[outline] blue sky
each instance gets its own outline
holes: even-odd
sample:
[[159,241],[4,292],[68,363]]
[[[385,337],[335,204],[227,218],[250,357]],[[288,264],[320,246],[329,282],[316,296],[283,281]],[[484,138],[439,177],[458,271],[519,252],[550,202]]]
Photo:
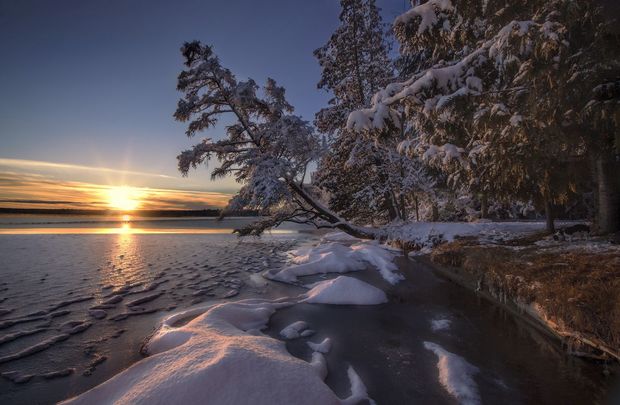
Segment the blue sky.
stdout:
[[[179,95],[175,90],[176,78],[182,67],[179,48],[184,41],[196,39],[212,44],[223,63],[241,78],[253,77],[258,83],[271,76],[286,87],[289,100],[296,108],[297,113],[310,120],[328,99],[328,94],[315,88],[321,72],[311,51],[325,43],[338,23],[339,4],[337,0],[203,1],[110,0],[106,1],[60,0],[50,1],[0,0],[0,158],[62,163],[161,174],[175,178],[174,187],[228,192],[237,187],[231,181],[209,182],[205,169],[182,180],[176,172],[176,154],[194,143],[183,135],[183,124],[174,122],[172,117]],[[406,7],[402,0],[379,0],[386,21],[390,21]],[[53,173],[57,177],[81,177],[61,180],[97,181],[90,173]],[[136,186],[171,186],[174,184],[146,184],[144,179],[135,179]],[[6,166],[0,166],[1,171],[13,170]]]

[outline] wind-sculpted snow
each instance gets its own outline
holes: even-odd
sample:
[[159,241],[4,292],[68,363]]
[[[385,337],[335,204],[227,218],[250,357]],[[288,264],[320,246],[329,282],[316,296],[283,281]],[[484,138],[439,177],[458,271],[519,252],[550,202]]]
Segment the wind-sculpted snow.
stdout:
[[[28,235],[29,254],[23,254],[24,238],[17,236],[4,237],[0,246],[0,257],[5,258],[4,281],[0,282],[0,331],[1,395],[6,403],[37,403],[41,397],[52,403],[65,398],[70,392],[60,386],[71,386],[74,392],[82,392],[93,387],[97,382],[110,378],[118,367],[126,368],[138,359],[138,353],[127,355],[129,348],[151,333],[152,327],[165,312],[189,307],[200,302],[230,300],[239,295],[275,295],[259,273],[268,268],[280,267],[286,259],[284,252],[293,248],[296,239],[288,235],[267,236],[260,240],[247,240],[239,244],[236,235],[189,235],[90,235],[78,238],[68,235]],[[101,366],[106,361],[114,367]],[[56,381],[41,384],[51,378]],[[62,359],[60,363],[48,359]],[[252,279],[263,282],[250,283]]]
[[274,271],[269,271],[264,274],[269,279],[291,283],[298,283],[298,277],[329,273],[343,273],[364,270],[370,265],[375,267],[381,274],[383,278],[391,284],[395,284],[404,277],[398,273],[398,267],[392,262],[395,255],[375,242],[362,242],[349,246],[335,242],[331,242],[312,247],[302,248],[289,252],[292,257],[290,265]]
[[310,291],[306,295],[308,296],[302,302],[320,304],[355,305],[375,305],[387,302],[387,297],[383,291],[369,284],[355,278],[344,276],[340,276],[332,280],[328,280],[316,283]]
[[[70,404],[114,403],[119,404],[159,404],[180,403],[188,405],[206,403],[215,404],[353,404],[369,399],[364,384],[352,368],[348,370],[351,387],[351,397],[341,400],[323,381],[327,374],[327,365],[324,355],[317,351],[313,353],[311,361],[306,362],[289,354],[283,342],[264,335],[259,331],[265,328],[271,316],[277,309],[291,305],[291,303],[251,299],[237,302],[221,304],[208,308],[190,310],[168,318],[146,347],[149,356],[106,382],[79,396],[64,402]],[[175,327],[176,323],[191,316],[197,316],[183,326]]]
[[439,373],[439,380],[442,386],[462,405],[477,405],[481,403],[477,385],[472,377],[479,372],[478,368],[468,363],[466,360],[459,356],[447,351],[437,344],[430,342],[424,342],[424,347],[428,350],[432,351],[438,358],[437,366]]

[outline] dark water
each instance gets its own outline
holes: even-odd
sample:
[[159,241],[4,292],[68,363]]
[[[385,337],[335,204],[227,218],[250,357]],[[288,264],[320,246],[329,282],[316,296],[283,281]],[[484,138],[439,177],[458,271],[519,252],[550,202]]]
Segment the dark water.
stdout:
[[[609,392],[620,382],[604,376],[602,367],[565,354],[548,336],[544,336],[503,309],[436,275],[422,264],[400,260],[407,280],[392,288],[377,276],[376,272],[350,273],[390,291],[390,303],[379,306],[343,306],[300,304],[277,312],[270,321],[270,333],[275,337],[282,328],[294,320],[305,320],[318,333],[309,339],[300,339],[288,342],[286,347],[296,356],[309,360],[311,352],[305,341],[321,342],[326,336],[333,340],[333,350],[326,356],[329,369],[327,383],[342,397],[347,397],[349,386],[346,370],[351,363],[365,383],[372,398],[379,404],[453,404],[457,403],[438,382],[437,356],[424,348],[424,341],[436,343],[448,351],[461,357],[480,370],[474,377],[483,404],[617,404]],[[431,330],[431,321],[438,318],[448,319],[451,323],[447,330],[435,331]]]

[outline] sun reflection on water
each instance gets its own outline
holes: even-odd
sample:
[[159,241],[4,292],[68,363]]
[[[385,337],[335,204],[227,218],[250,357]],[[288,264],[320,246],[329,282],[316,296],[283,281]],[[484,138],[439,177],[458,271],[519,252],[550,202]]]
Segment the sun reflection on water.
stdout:
[[102,281],[107,284],[113,284],[117,286],[133,282],[144,277],[143,273],[146,267],[145,259],[141,253],[140,246],[130,222],[124,222],[117,228],[112,229],[116,229],[116,238],[110,250],[107,271],[103,274]]

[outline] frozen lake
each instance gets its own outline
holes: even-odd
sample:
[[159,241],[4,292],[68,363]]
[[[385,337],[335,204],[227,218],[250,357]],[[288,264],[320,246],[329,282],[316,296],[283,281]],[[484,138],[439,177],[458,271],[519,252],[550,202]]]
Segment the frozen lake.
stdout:
[[[172,219],[137,222],[87,220],[71,218],[4,220],[0,232],[0,357],[0,403],[53,403],[84,391],[104,381],[142,358],[140,347],[162,318],[179,309],[248,297],[272,298],[297,294],[304,289],[264,280],[258,273],[284,265],[286,252],[296,246],[318,242],[317,234],[286,228],[260,238],[239,239],[229,231],[249,219],[232,219],[219,222],[212,219]],[[300,304],[280,310],[273,315],[266,333],[274,337],[292,321],[306,321],[317,335],[286,342],[290,353],[307,361],[311,353],[306,342],[331,338],[334,349],[326,356],[329,372],[326,382],[341,397],[348,395],[347,366],[352,364],[367,386],[371,397],[381,404],[422,403],[456,403],[439,382],[438,356],[446,351],[471,365],[469,380],[485,403],[526,404],[603,403],[612,382],[604,378],[601,367],[564,354],[551,341],[502,309],[437,276],[422,264],[396,259],[406,280],[392,287],[375,270],[349,273],[386,291],[390,302],[379,306],[351,306]],[[320,281],[323,276],[310,276],[303,281]]]
[[[266,285],[258,273],[281,265],[284,259],[283,253],[308,236],[291,230],[276,231],[259,239],[249,238],[242,240],[230,233],[233,228],[250,220],[180,219],[148,220],[130,222],[77,217],[58,218],[23,217],[1,219],[0,238],[0,373],[11,373],[0,380],[0,403],[52,403],[85,390],[103,381],[141,358],[140,347],[162,317],[171,311],[209,302],[255,296],[270,297],[281,294],[279,284]],[[51,373],[72,373],[64,378]],[[20,382],[29,375],[33,376],[29,381]]]

